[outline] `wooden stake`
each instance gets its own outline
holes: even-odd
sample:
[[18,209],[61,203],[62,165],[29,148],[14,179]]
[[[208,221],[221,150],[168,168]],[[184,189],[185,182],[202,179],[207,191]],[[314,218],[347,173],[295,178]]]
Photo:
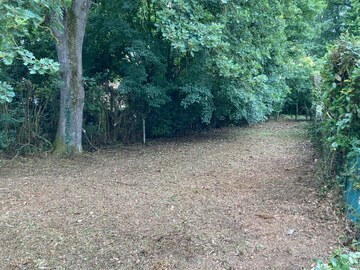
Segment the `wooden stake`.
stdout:
[[143,118],[143,144],[146,144],[146,123],[144,115]]

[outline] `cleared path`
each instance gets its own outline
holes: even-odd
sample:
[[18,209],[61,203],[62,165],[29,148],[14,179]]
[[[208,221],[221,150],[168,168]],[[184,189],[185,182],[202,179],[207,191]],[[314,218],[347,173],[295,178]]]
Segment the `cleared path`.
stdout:
[[182,269],[281,269],[285,270],[310,268],[312,259],[329,255],[331,247],[336,245],[342,229],[328,204],[317,197],[313,166],[314,160],[313,151],[301,123],[281,121],[268,123],[250,128],[232,128],[217,130],[181,139],[154,142],[148,147],[134,146],[102,151],[72,160],[38,159],[25,159],[6,168],[2,168],[0,174],[0,269],[152,269],[159,270]]

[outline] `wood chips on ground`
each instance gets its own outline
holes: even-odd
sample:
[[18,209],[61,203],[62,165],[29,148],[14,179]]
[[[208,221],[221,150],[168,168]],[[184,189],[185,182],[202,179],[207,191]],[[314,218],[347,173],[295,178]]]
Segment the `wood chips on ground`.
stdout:
[[333,214],[329,203],[318,198],[314,176],[314,160],[312,147],[301,124],[297,122],[280,121],[247,128],[229,128],[216,130],[185,138],[152,142],[150,146],[130,146],[105,150],[68,160],[59,160],[51,157],[24,159],[15,162],[0,171],[0,269],[151,269],[155,270],[194,269],[274,269],[285,270],[310,268],[314,258],[327,257],[342,232],[342,225]]

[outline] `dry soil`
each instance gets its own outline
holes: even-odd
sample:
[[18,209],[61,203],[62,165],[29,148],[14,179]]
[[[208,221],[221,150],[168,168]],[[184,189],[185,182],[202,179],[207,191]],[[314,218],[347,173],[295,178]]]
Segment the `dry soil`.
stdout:
[[311,268],[312,259],[328,256],[342,232],[342,225],[336,217],[329,203],[317,196],[316,180],[314,176],[314,152],[301,123],[288,121],[279,121],[246,128],[237,127],[215,130],[179,139],[154,141],[147,146],[126,146],[103,150],[69,160],[56,159],[52,157],[20,159],[0,169],[0,269],[149,269],[158,270],[187,269],[191,270],[226,269],[272,269],[285,270]]

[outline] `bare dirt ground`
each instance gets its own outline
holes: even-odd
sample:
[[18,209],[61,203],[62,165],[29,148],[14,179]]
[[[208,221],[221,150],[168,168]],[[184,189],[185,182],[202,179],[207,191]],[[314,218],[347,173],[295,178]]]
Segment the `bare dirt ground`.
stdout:
[[310,269],[313,258],[327,257],[342,233],[342,224],[335,217],[329,203],[317,197],[313,166],[314,160],[312,147],[300,123],[287,121],[267,123],[249,128],[230,128],[212,131],[181,139],[152,142],[150,146],[133,146],[101,151],[71,160],[57,160],[53,158],[22,159],[0,170],[0,269],[150,269],[159,270],[182,269],[250,269]]

